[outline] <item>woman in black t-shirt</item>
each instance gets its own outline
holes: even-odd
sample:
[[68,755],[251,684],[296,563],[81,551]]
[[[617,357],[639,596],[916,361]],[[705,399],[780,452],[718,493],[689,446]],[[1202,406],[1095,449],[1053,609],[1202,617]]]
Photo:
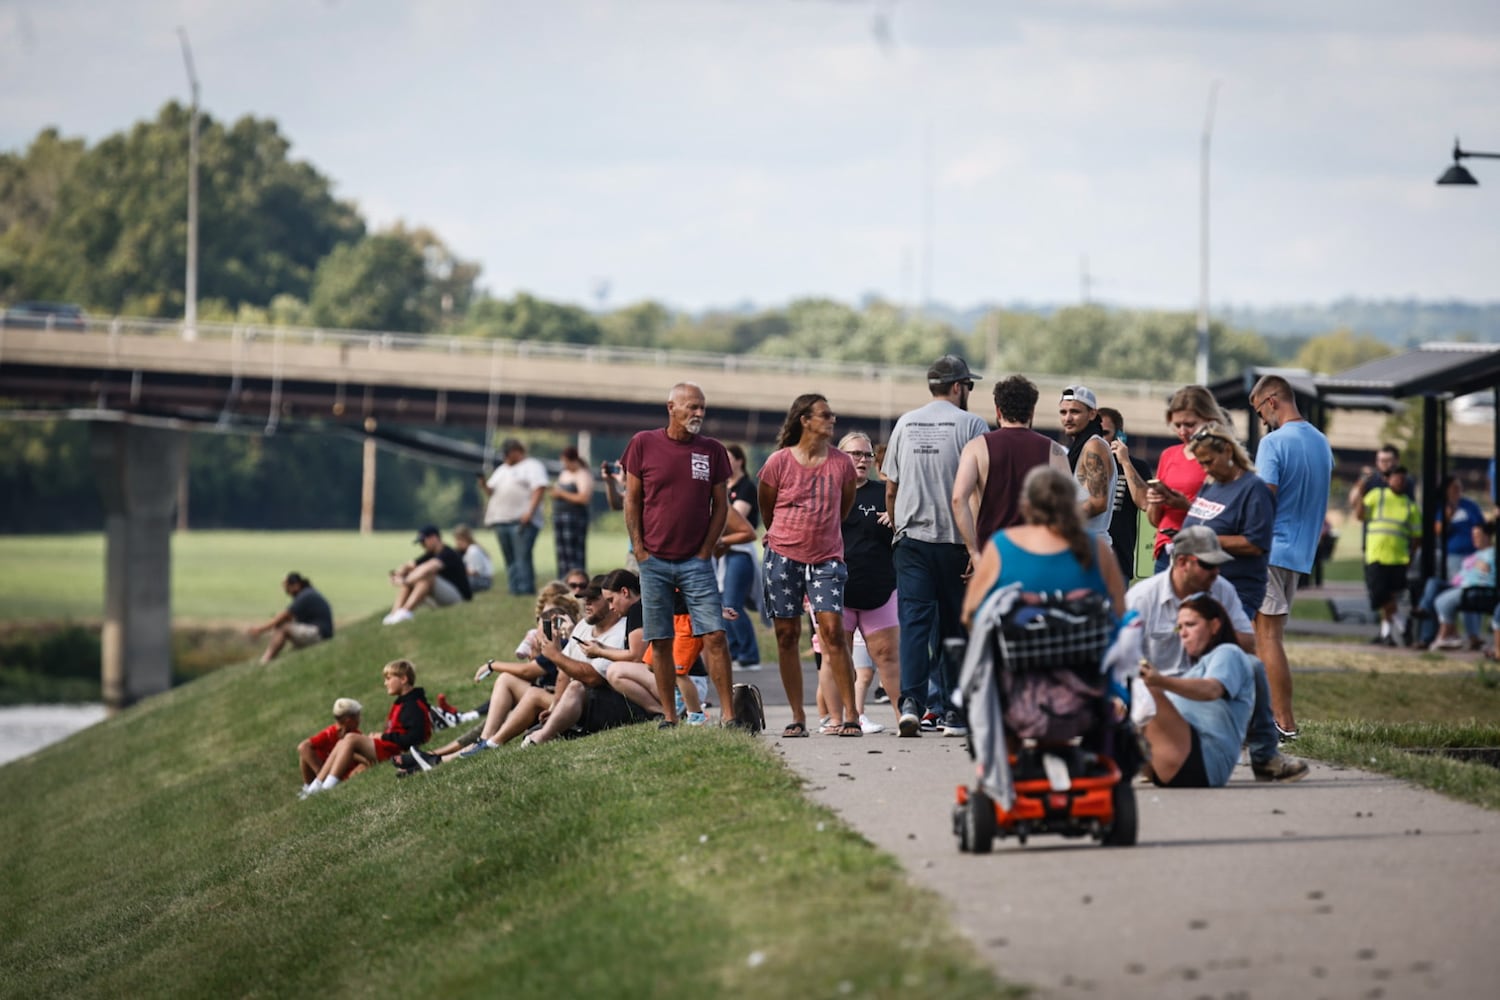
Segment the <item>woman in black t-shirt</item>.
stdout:
[[[724,606],[739,612],[738,618],[726,622],[726,634],[732,660],[738,669],[760,670],[760,655],[757,635],[750,615],[745,612],[747,601],[758,581],[756,543],[751,541],[726,548],[720,555],[720,582]],[[737,443],[727,447],[733,472],[729,481],[728,494],[730,504],[749,521],[752,528],[759,529],[758,484],[746,471],[746,453]]]
[[877,670],[887,692],[900,691],[899,636],[895,571],[892,556],[893,525],[885,504],[885,484],[877,477],[870,477],[875,455],[869,437],[853,431],[840,440],[839,447],[853,460],[856,472],[856,491],[854,504],[842,525],[848,580],[845,588],[844,611],[845,634],[851,639],[858,630],[868,650],[870,662],[862,664],[856,653],[856,701],[862,728],[868,733],[881,731],[884,727],[869,720],[864,711],[865,696]]

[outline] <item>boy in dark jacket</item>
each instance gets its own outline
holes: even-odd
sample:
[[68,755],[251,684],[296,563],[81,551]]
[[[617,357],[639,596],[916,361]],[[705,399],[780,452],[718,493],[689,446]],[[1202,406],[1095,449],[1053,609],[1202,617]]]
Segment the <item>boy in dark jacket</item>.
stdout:
[[415,669],[410,661],[403,659],[389,662],[383,669],[384,687],[395,699],[388,715],[383,733],[373,736],[350,732],[340,740],[317,775],[298,796],[303,798],[334,787],[351,774],[357,764],[369,766],[389,759],[427,741],[431,734],[430,710],[423,689],[415,686]]

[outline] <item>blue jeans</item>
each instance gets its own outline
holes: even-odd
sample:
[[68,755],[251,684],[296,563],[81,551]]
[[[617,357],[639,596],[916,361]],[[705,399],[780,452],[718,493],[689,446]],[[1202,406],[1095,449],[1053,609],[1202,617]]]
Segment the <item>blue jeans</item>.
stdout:
[[[924,709],[930,707],[941,713],[953,709],[952,698],[958,677],[950,676],[942,644],[943,639],[962,636],[961,610],[965,585],[962,575],[968,564],[967,549],[962,545],[924,542],[903,537],[894,544],[893,557],[899,598],[901,702],[912,701]],[[940,704],[928,706],[929,680],[936,680],[941,693]]]
[[[1436,639],[1439,628],[1440,616],[1437,606],[1437,600],[1440,595],[1446,594],[1455,589],[1446,581],[1435,578],[1428,578],[1425,582],[1422,596],[1419,603],[1419,610],[1426,612],[1426,616],[1419,620],[1418,637],[1421,644],[1429,645]],[[1462,612],[1465,631],[1470,637],[1482,637],[1482,615],[1472,612]],[[1451,618],[1457,607],[1457,598],[1445,598],[1445,604],[1449,601],[1454,602],[1446,609]]]
[[1255,698],[1253,710],[1248,724],[1245,742],[1249,752],[1249,759],[1256,764],[1264,764],[1275,758],[1279,752],[1279,738],[1275,724],[1268,681],[1264,665],[1258,658],[1250,657],[1254,670]]
[[739,612],[740,618],[726,622],[727,639],[732,659],[744,665],[758,664],[760,660],[758,642],[753,624],[745,607],[748,594],[755,578],[756,567],[754,556],[742,551],[729,551],[723,557],[724,563],[723,606]]
[[723,605],[711,559],[690,558],[679,560],[666,560],[656,556],[639,562],[644,639],[648,642],[674,638],[674,594],[680,590],[690,616],[694,636],[700,636],[724,631]]
[[532,552],[539,530],[532,522],[507,522],[495,525],[498,544],[505,563],[509,592],[513,595],[530,595],[536,592]]

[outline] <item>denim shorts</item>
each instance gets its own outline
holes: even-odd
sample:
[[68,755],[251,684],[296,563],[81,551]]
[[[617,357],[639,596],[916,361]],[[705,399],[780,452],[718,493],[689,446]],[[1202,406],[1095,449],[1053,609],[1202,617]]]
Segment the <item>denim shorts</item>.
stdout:
[[639,563],[644,637],[647,642],[674,638],[674,594],[680,590],[691,617],[692,633],[699,636],[725,631],[722,599],[711,559],[690,558],[675,561],[652,556]]
[[841,560],[834,559],[814,564],[803,563],[789,559],[766,547],[763,562],[765,603],[772,619],[800,618],[803,612],[803,600],[805,596],[813,613],[828,612],[843,615],[843,596],[848,574],[847,565]]

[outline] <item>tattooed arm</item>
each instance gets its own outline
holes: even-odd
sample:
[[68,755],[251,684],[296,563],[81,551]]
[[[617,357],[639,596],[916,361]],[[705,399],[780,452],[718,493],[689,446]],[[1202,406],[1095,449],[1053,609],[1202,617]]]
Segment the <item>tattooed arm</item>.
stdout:
[[1089,441],[1080,457],[1076,476],[1087,492],[1087,496],[1079,503],[1084,518],[1094,517],[1110,509],[1112,498],[1107,490],[1113,461],[1106,444],[1099,437]]

